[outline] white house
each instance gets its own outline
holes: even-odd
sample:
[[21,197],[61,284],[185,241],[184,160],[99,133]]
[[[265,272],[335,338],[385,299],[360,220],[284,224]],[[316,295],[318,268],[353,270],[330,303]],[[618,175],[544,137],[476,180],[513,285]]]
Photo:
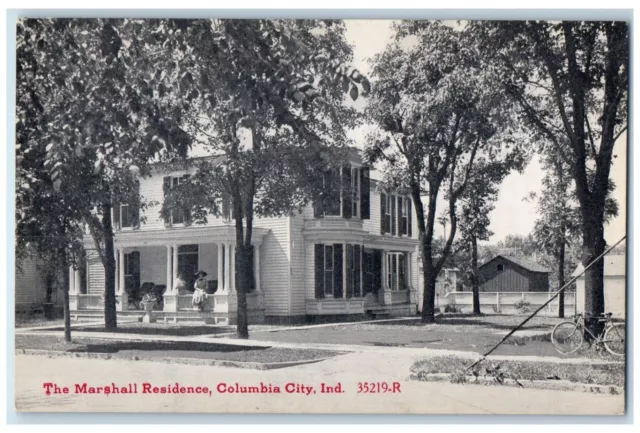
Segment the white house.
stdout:
[[[626,296],[626,255],[608,255],[604,257],[604,288],[605,312],[611,312],[616,317],[625,318]],[[576,312],[583,313],[585,309],[585,276],[583,275],[576,280]],[[580,265],[573,274],[574,276],[583,271],[584,267]]]
[[[41,310],[47,301],[47,278],[48,264],[39,259],[34,255],[30,255],[23,260],[15,269],[15,311],[18,313],[26,313]],[[62,307],[63,293],[61,282],[63,277],[59,272],[49,283],[52,289],[50,301],[58,307]]]
[[[342,184],[351,184],[352,194],[346,194],[340,188],[326,192],[323,207],[310,205],[301,213],[288,217],[255,219],[252,240],[255,250],[253,262],[255,287],[247,297],[250,322],[285,322],[375,314],[404,315],[415,313],[417,300],[417,232],[411,199],[391,192],[377,192],[377,184],[355,150],[350,153],[348,168],[341,169]],[[128,303],[128,293],[142,285],[157,285],[164,294],[163,310],[157,314],[167,320],[204,319],[211,323],[235,323],[237,308],[235,280],[235,222],[226,216],[221,218],[210,215],[206,225],[190,224],[188,212],[174,209],[168,221],[161,219],[159,206],[148,208],[143,212],[123,204],[114,213],[116,224],[115,246],[117,269],[116,287],[118,315],[140,315]],[[100,314],[104,285],[104,269],[91,239],[88,235],[84,241],[87,252],[86,273],[71,269],[71,308],[75,315]],[[165,169],[157,166],[150,177],[140,180],[140,194],[148,201],[162,202],[164,193],[195,172],[195,168]],[[191,288],[194,273],[200,269],[207,272],[213,294],[208,296],[203,311],[194,311],[190,295],[179,295],[171,289],[178,274],[185,275]]]

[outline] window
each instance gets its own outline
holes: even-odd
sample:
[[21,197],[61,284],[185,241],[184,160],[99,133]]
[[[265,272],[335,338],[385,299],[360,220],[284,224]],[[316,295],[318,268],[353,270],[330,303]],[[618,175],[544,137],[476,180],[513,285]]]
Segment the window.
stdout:
[[352,196],[351,205],[352,218],[360,218],[360,204],[361,200],[360,181],[360,170],[356,168],[351,168],[351,192]]
[[337,170],[333,170],[323,173],[322,184],[322,190],[318,197],[314,200],[314,218],[320,218],[330,216],[340,217],[348,219],[353,218],[370,219],[370,198],[368,193],[369,185],[369,170],[366,168],[355,168],[348,166]]
[[113,208],[113,224],[116,229],[134,229],[139,227],[140,218],[139,211],[140,207],[139,202],[139,183],[136,182],[135,189],[135,195],[126,198],[126,202],[114,203]]
[[393,223],[395,218],[393,218],[393,211],[395,208],[394,203],[395,196],[393,196],[382,193],[380,197],[381,197],[381,233],[384,234],[389,234],[387,233],[395,234],[395,231],[393,227]]
[[497,270],[498,272],[502,272],[504,269],[504,265],[502,264],[498,264],[497,266]]
[[168,205],[163,207],[163,218],[167,227],[176,224],[180,224],[189,225],[191,222],[191,214],[189,206],[185,201],[185,197],[178,191],[174,194],[169,194],[171,190],[178,187],[189,179],[190,175],[188,174],[181,176],[166,176],[163,180],[163,188],[165,196],[165,200],[169,200]]
[[[183,209],[172,209],[171,212],[171,224],[184,224],[185,220],[185,213]],[[171,177],[171,188],[176,188],[183,181],[183,177]]]
[[333,246],[329,245],[325,245],[324,262],[324,276],[325,274],[324,283],[324,291],[325,295],[333,295],[334,277],[333,260],[334,262],[333,251]]
[[406,253],[388,253],[386,261],[386,275],[387,287],[391,290],[405,290],[407,287],[407,264],[408,262]]
[[356,297],[362,297],[362,274],[361,276],[362,268],[362,253],[361,255],[362,247],[359,245],[353,245],[347,244],[346,248],[347,266],[347,277],[346,284],[347,282],[346,290],[347,298]]
[[317,299],[329,297],[338,298],[343,298],[344,294],[343,290],[344,284],[343,280],[344,276],[344,244],[315,244],[315,295]]
[[408,215],[411,210],[410,209],[411,201],[406,198],[399,198],[400,210],[399,227],[399,231],[400,236],[409,234],[409,220]]

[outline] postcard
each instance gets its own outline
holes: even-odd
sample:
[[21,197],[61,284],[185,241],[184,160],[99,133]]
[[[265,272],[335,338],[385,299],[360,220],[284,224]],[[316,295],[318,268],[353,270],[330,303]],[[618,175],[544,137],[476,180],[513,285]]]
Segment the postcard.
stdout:
[[16,22],[15,408],[20,412],[85,412],[625,415],[626,381],[626,214],[629,81],[629,23],[622,21],[456,21],[416,20],[45,18],[23,17]]

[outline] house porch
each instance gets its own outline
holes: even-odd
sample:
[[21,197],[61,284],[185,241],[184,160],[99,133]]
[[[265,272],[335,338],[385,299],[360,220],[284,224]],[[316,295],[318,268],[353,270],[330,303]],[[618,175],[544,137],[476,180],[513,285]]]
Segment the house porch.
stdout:
[[[119,316],[144,316],[144,311],[140,309],[138,291],[151,290],[162,302],[158,303],[154,316],[164,321],[193,320],[203,320],[209,323],[236,324],[237,312],[236,271],[235,258],[235,229],[229,226],[215,227],[193,227],[151,231],[122,231],[117,233],[115,240],[116,278],[116,307]],[[73,315],[80,316],[101,314],[103,307],[104,284],[90,284],[97,279],[90,272],[105,274],[102,266],[97,267],[88,265],[85,277],[87,281],[87,291],[82,294],[81,273],[79,269],[70,268],[70,306]],[[261,323],[264,319],[263,295],[260,283],[260,253],[262,240],[269,230],[254,227],[253,242],[254,249],[253,266],[255,286],[246,296],[250,323]],[[198,269],[208,273],[209,290],[201,308],[193,305],[193,282]],[[178,291],[173,288],[179,274],[183,276],[187,291]],[[91,243],[87,242],[86,247],[90,247]]]

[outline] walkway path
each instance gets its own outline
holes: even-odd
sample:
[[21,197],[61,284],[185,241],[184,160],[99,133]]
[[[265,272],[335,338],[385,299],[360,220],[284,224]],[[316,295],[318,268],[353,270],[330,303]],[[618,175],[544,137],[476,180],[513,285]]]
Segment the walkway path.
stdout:
[[[74,331],[71,337],[125,340],[150,341],[169,341],[211,343],[246,346],[312,349],[334,350],[348,352],[386,354],[393,354],[412,361],[419,358],[450,355],[466,358],[472,360],[477,360],[479,356],[476,352],[428,348],[384,347],[379,346],[294,342],[271,341],[261,340],[243,340],[232,338],[213,338],[209,336],[177,336],[119,333]],[[509,360],[532,361],[566,363],[602,363],[607,361],[597,360],[586,358],[565,358],[545,356],[524,356],[492,355],[488,359],[497,360]],[[16,332],[20,335],[50,335],[62,337],[63,331],[35,331]]]

